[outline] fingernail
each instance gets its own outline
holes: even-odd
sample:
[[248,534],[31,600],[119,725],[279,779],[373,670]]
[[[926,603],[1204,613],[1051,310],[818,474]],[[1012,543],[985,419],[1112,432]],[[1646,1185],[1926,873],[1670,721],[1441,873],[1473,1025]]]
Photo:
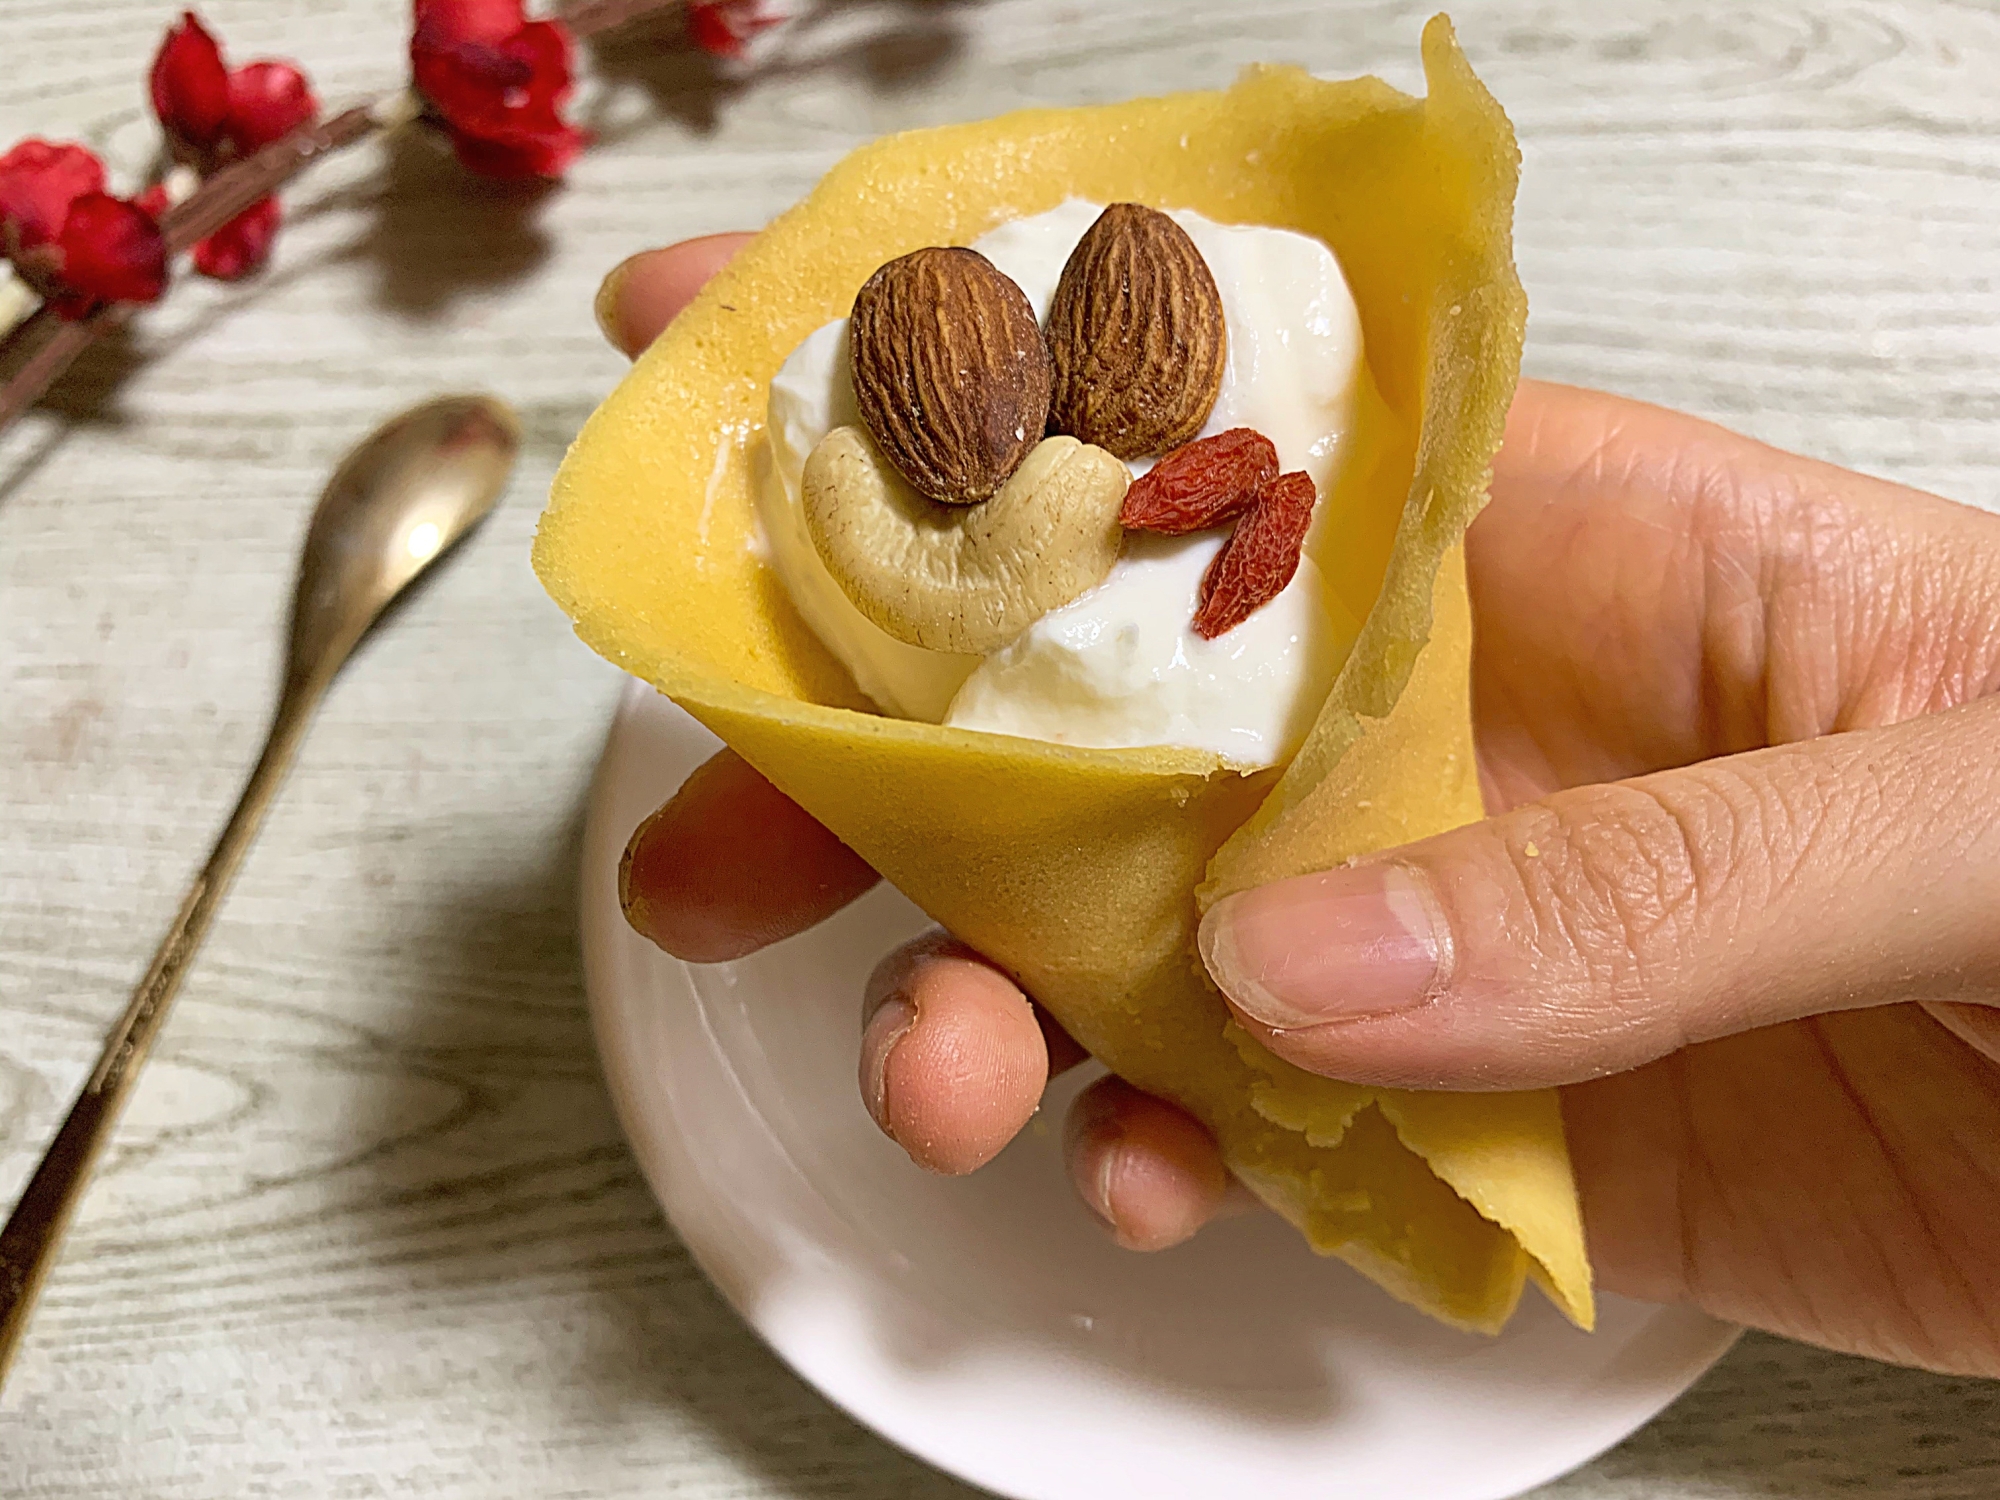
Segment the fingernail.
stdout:
[[617,265],[605,276],[594,298],[593,311],[596,322],[607,341],[622,352],[627,352],[617,324],[619,301],[634,258],[628,258]]
[[1211,976],[1240,1011],[1265,1025],[1282,1031],[1409,1009],[1426,1003],[1439,991],[1450,957],[1449,938],[1424,875],[1401,865],[1370,865],[1344,868],[1277,882],[1225,898],[1210,910],[1200,926],[1200,949]]
[[1089,1161],[1085,1170],[1077,1174],[1078,1189],[1085,1202],[1106,1224],[1116,1230],[1117,1224],[1112,1208],[1112,1188],[1122,1146],[1115,1138],[1099,1143],[1091,1148]]
[[885,1134],[894,1135],[890,1128],[887,1095],[887,1066],[894,1048],[912,1028],[917,1018],[917,1008],[908,998],[893,994],[878,1007],[865,1026],[860,1049],[860,1074],[863,1099],[872,1119]]
[[653,925],[649,903],[634,889],[631,876],[635,857],[649,831],[667,809],[662,807],[646,818],[634,831],[621,856],[617,873],[617,890],[622,913],[630,926],[641,935],[652,939]]

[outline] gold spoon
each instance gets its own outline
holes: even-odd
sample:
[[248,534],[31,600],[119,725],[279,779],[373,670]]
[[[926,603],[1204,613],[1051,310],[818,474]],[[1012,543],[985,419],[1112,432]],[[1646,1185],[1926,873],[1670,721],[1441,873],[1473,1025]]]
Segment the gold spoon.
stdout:
[[385,424],[351,451],[329,481],[311,522],[299,565],[282,690],[263,751],[205,866],[196,877],[129,1006],[108,1036],[99,1060],[0,1235],[0,1382],[5,1375],[74,1209],[217,909],[302,741],[318,702],[354,648],[388,605],[493,508],[504,488],[518,447],[519,426],[510,408],[488,396],[451,396],[420,405]]

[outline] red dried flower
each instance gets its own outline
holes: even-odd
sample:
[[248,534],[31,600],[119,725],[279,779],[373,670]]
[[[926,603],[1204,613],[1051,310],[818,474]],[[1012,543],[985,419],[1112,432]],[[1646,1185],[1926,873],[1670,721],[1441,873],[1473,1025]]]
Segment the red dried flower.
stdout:
[[71,206],[59,243],[62,252],[61,277],[67,288],[50,299],[59,314],[70,319],[83,316],[102,301],[153,302],[163,293],[167,275],[166,245],[156,220],[136,204],[101,192],[82,195]]
[[[231,161],[253,153],[317,117],[319,105],[304,74],[292,63],[263,59],[233,70],[226,67],[219,44],[190,10],[167,35],[154,60],[150,81],[152,102],[175,158],[206,176]],[[193,249],[196,269],[219,279],[236,279],[258,269],[268,257],[281,214],[275,198],[265,198]]]
[[305,76],[294,64],[262,59],[231,71],[226,67],[218,43],[190,10],[168,34],[155,58],[151,74],[151,100],[176,158],[207,174],[230,161],[253,152],[316,117],[319,105]]
[[151,103],[177,157],[187,152],[199,152],[214,144],[228,116],[228,74],[217,43],[191,12],[184,12],[179,24],[169,30],[154,59],[150,75]]
[[167,247],[154,217],[138,204],[105,194],[103,164],[83,146],[29,139],[0,157],[0,248],[25,280],[65,319],[82,318],[104,301],[151,302],[163,292],[167,273]]
[[219,230],[197,243],[192,252],[193,264],[202,274],[225,281],[238,279],[258,269],[267,259],[281,219],[279,200],[273,195],[258,201]]
[[715,56],[727,59],[741,58],[756,35],[783,22],[784,14],[770,8],[763,0],[690,0],[686,16],[686,34],[696,46]]
[[84,146],[30,138],[19,143],[0,159],[0,235],[7,258],[18,260],[23,253],[53,243],[60,235],[72,203],[85,194],[102,192],[106,181],[101,161]]
[[558,177],[588,141],[588,134],[565,123],[559,112],[572,87],[569,33],[557,22],[525,20],[522,0],[416,0],[411,55],[414,81],[434,117],[448,132],[461,163],[471,171],[500,178]]
[[229,116],[223,132],[224,144],[233,144],[239,154],[247,155],[289,134],[292,130],[317,118],[320,106],[303,72],[287,62],[260,59],[232,71],[229,76]]

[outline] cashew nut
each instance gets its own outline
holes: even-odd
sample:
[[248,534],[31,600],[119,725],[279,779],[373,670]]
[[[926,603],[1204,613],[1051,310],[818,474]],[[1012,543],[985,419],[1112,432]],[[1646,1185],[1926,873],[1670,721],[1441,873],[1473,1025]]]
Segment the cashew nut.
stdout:
[[1068,602],[1107,576],[1123,539],[1118,516],[1131,473],[1107,451],[1064,436],[1042,440],[990,501],[970,506],[942,505],[920,495],[889,465],[862,428],[837,427],[816,446],[803,468],[803,498],[808,531],[829,572],[864,616],[895,638],[932,650],[983,654],[1004,645],[1048,611]]

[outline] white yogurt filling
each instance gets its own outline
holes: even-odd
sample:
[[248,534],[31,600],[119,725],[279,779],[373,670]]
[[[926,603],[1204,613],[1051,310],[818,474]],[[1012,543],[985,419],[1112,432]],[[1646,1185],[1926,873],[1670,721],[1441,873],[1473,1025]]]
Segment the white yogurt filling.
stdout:
[[[1177,539],[1131,533],[1107,579],[985,657],[924,650],[891,637],[861,615],[828,573],[807,532],[801,495],[804,460],[829,430],[860,421],[849,380],[845,318],[808,335],[781,368],[770,386],[768,435],[771,460],[757,498],[769,558],[806,622],[880,709],[893,716],[1090,747],[1180,746],[1211,751],[1242,767],[1277,764],[1301,744],[1360,626],[1306,556],[1288,587],[1227,634],[1205,641],[1191,628],[1201,579],[1226,537],[1220,530]],[[1326,496],[1350,448],[1365,375],[1359,317],[1337,261],[1318,240],[1280,229],[1220,225],[1190,211],[1174,211],[1213,272],[1224,306],[1229,351],[1220,394],[1202,435],[1248,426],[1272,439],[1283,471],[1305,470]],[[1074,199],[1049,212],[1008,223],[972,244],[1017,283],[1043,318],[1070,252],[1102,208]]]

